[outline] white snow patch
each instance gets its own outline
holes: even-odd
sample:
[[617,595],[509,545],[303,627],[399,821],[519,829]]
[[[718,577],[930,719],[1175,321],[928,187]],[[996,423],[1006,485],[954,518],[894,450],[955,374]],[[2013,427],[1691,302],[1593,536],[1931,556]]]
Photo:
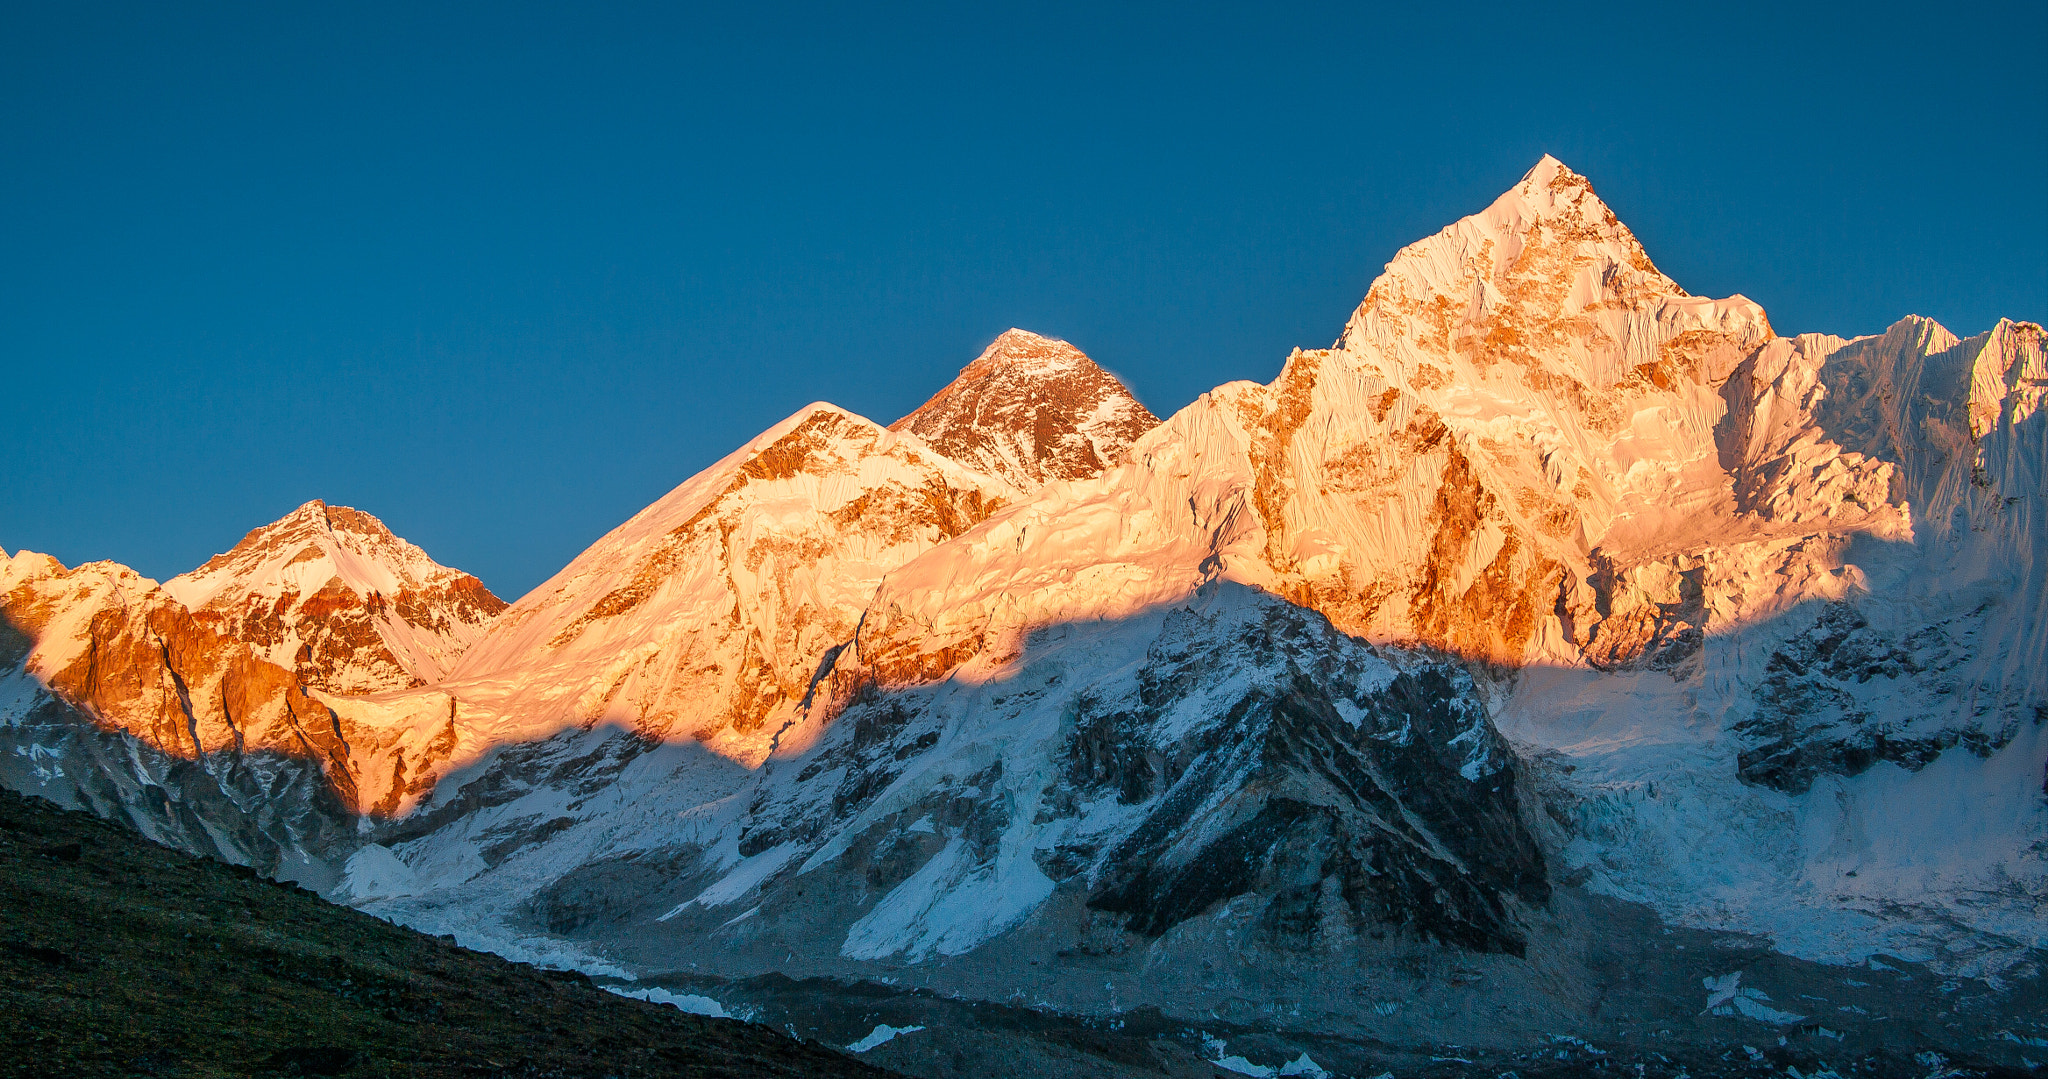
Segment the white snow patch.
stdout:
[[1308,1053],[1303,1052],[1297,1058],[1282,1065],[1277,1074],[1283,1077],[1299,1076],[1305,1079],[1333,1079],[1333,1074],[1313,1060]]
[[1806,1018],[1802,1015],[1779,1010],[1760,1002],[1769,999],[1756,990],[1745,990],[1731,1001],[1735,1012],[1752,1019],[1777,1025],[1788,1025],[1801,1022]]
[[609,992],[624,997],[668,1005],[690,1014],[721,1018],[728,1018],[729,1014],[720,1002],[708,997],[694,994],[676,994],[657,987],[630,989],[609,985],[604,987]]
[[923,1025],[913,1025],[902,1027],[894,1027],[887,1024],[878,1024],[870,1033],[847,1047],[851,1052],[862,1053],[869,1051],[897,1037],[926,1029]]
[[667,921],[693,905],[709,908],[729,904],[742,898],[786,865],[800,851],[796,844],[787,842],[743,860],[731,871],[697,895],[658,917],[656,921]]
[[416,895],[422,890],[417,875],[410,866],[388,847],[370,843],[354,853],[345,863],[343,880],[337,892],[347,901],[357,903],[378,899]]
[[1738,995],[1742,971],[1736,971],[1729,974],[1703,979],[1703,985],[1710,991],[1703,1014],[1729,1002]]
[[955,838],[850,928],[840,954],[853,959],[877,959],[903,952],[918,960],[934,952],[945,955],[960,955],[1020,922],[1052,894],[1055,884],[1040,871],[1027,850],[1000,853],[991,863],[971,865],[963,840]]

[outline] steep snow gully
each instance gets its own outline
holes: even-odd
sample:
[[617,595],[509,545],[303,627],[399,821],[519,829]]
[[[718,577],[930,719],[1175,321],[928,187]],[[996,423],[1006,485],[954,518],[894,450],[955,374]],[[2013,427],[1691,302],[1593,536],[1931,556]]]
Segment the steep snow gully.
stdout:
[[[1167,1016],[1481,1045],[1579,1028],[1600,1010],[1596,955],[1621,924],[1736,935],[1790,962],[1906,965],[1991,988],[2038,984],[2048,937],[2048,428],[2043,330],[2009,320],[1968,339],[1914,316],[1873,337],[1780,336],[1750,300],[1692,297],[1662,274],[1584,179],[1548,156],[1491,207],[1397,253],[1328,350],[1295,351],[1272,383],[1230,382],[1161,422],[1074,346],[1012,329],[921,409],[886,427],[823,403],[799,411],[627,521],[510,608],[356,511],[313,503],[164,586],[110,562],[69,569],[27,551],[0,561],[0,782],[129,821],[154,838],[299,879],[344,902],[478,946],[615,977],[836,977],[1087,1016],[1154,1006]],[[1770,1026],[1802,1019],[1750,987],[1700,1013]]]

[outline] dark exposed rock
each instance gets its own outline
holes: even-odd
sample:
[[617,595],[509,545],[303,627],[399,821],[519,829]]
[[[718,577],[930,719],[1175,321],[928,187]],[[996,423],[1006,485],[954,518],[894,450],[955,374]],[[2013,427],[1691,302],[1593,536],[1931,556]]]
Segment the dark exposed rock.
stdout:
[[[1143,801],[1155,779],[1170,789],[1141,826],[1100,859],[1089,905],[1126,914],[1132,930],[1153,936],[1235,894],[1266,896],[1264,923],[1276,938],[1309,936],[1327,881],[1360,925],[1395,927],[1472,949],[1520,952],[1524,942],[1508,908],[1508,898],[1540,904],[1548,895],[1542,852],[1521,821],[1511,757],[1500,752],[1498,768],[1472,779],[1463,775],[1457,741],[1496,737],[1482,717],[1467,713],[1450,668],[1426,667],[1400,675],[1368,700],[1367,719],[1354,726],[1337,713],[1331,686],[1300,675],[1281,694],[1250,693],[1193,744],[1139,753],[1130,742],[1103,737],[1117,723],[1090,723],[1077,732],[1073,753],[1078,775],[1117,790],[1119,800]],[[1203,810],[1238,822],[1218,834],[1189,843],[1203,828],[1194,818]],[[1231,808],[1221,815],[1208,808],[1220,799]],[[1145,725],[1125,717],[1126,731]]]
[[1030,490],[1048,482],[1093,477],[1115,465],[1130,443],[1160,422],[1115,378],[1068,343],[1013,329],[1002,334],[950,384],[915,411],[892,424],[892,429],[912,431],[949,457]]
[[[1737,763],[1743,780],[1796,794],[1808,790],[1820,775],[1856,775],[1885,760],[1916,772],[1947,750],[1959,746],[1983,758],[2003,747],[2018,730],[2018,719],[1983,724],[1976,715],[1955,716],[1952,700],[1960,688],[1950,673],[1967,659],[1967,644],[1952,635],[1953,619],[1894,634],[1875,626],[1853,603],[1826,603],[1806,628],[1789,636],[1770,655],[1755,694],[1753,713],[1733,726],[1742,741]],[[1918,695],[1932,699],[1919,715],[1898,705]]]

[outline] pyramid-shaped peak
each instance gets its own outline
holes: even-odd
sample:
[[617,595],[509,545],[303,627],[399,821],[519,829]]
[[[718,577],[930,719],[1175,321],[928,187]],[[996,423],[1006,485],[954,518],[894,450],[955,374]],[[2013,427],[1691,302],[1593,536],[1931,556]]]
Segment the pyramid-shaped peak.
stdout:
[[1589,180],[1549,154],[1545,154],[1511,189],[1503,194],[1482,216],[1517,227],[1543,221],[1569,220],[1589,226],[1603,233],[1626,235],[1627,230],[1595,192]]
[[1066,341],[1017,328],[1011,328],[1000,335],[973,361],[961,371],[961,377],[989,375],[1001,370],[1025,374],[1050,372],[1076,367],[1095,368],[1095,364],[1086,354]]
[[371,514],[348,506],[328,503],[321,499],[312,499],[277,520],[250,530],[234,548],[216,560],[259,548],[269,548],[288,543],[320,542],[320,538],[348,535],[377,544],[405,544],[381,520]]
[[195,609],[215,601],[225,594],[236,594],[258,587],[295,567],[305,567],[292,575],[334,573],[361,593],[394,591],[401,586],[459,573],[435,563],[423,550],[395,535],[381,520],[366,512],[314,498],[275,521],[250,530],[235,546],[192,571],[167,581],[165,587],[182,602]]
[[912,432],[951,458],[1029,491],[1051,481],[1088,478],[1113,466],[1131,442],[1160,422],[1118,380],[1067,341],[1013,328],[998,336],[956,379],[918,409],[890,426]]
[[477,578],[437,563],[420,548],[393,534],[377,517],[362,511],[314,498],[274,522],[251,530],[237,545],[195,569],[164,582],[163,590],[195,614],[241,628],[260,656],[295,673],[303,684],[333,692],[354,693],[394,689],[436,679],[504,606]]
[[1549,402],[1561,385],[1604,393],[1632,378],[1666,389],[1680,381],[1698,383],[1774,334],[1761,308],[1741,295],[1719,300],[1693,296],[1657,268],[1639,241],[1598,196],[1587,178],[1547,153],[1490,206],[1400,250],[1370,289],[1337,340],[1337,349],[1403,369],[1395,380],[1452,392],[1486,381],[1522,381],[1525,390]]
[[[1632,290],[1684,298],[1686,292],[1658,270],[1634,234],[1595,193],[1589,180],[1547,153],[1521,179],[1481,211],[1456,221],[1435,235],[1401,248],[1374,289],[1404,288],[1412,295],[1433,295],[1463,307],[1470,297],[1474,271],[1500,292],[1485,299],[1489,306],[1515,292],[1529,301],[1528,290],[1509,287],[1510,278],[1548,277],[1556,285],[1574,276],[1586,277],[1587,286],[1601,292],[1612,291],[1619,274]],[[1549,288],[1537,288],[1552,303],[1564,300]]]
[[393,536],[389,528],[374,515],[348,506],[328,503],[321,499],[313,499],[303,504],[289,514],[270,525],[253,530],[249,535],[254,536],[270,531],[307,524],[333,532],[348,532],[383,537]]
[[315,498],[302,504],[276,520],[251,530],[248,535],[252,537],[269,531],[287,528],[325,525],[329,506],[324,500]]
[[1526,173],[1521,182],[1521,186],[1549,190],[1554,185],[1560,187],[1579,187],[1590,189],[1590,182],[1581,174],[1577,173],[1551,154],[1545,153],[1533,167]]

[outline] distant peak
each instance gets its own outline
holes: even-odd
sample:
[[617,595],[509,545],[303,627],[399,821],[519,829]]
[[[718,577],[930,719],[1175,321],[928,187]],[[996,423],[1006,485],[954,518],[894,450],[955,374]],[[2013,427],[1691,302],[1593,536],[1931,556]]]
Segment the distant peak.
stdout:
[[1613,226],[1618,224],[1610,210],[1594,191],[1590,180],[1546,153],[1516,185],[1495,203],[1496,210],[1503,209],[1502,203],[1513,203],[1521,212],[1515,216],[1539,220],[1561,217],[1576,217],[1589,223]]
[[1055,479],[1076,479],[1097,475],[1114,464],[1133,440],[1160,422],[1119,381],[1071,343],[1013,327],[1000,335],[950,383],[919,408],[889,426],[914,433],[945,455],[1028,491]]
[[1582,175],[1577,173],[1551,154],[1545,153],[1533,167],[1526,173],[1521,182],[1523,186],[1547,188],[1553,184],[1573,184],[1590,187],[1590,182]]
[[930,413],[943,402],[991,382],[1026,384],[1077,375],[1113,383],[1118,393],[1127,394],[1121,384],[1082,351],[1066,341],[1014,327],[1003,332],[921,408],[890,425],[891,429],[918,429],[917,419]]
[[1065,341],[1017,328],[1011,328],[998,336],[977,358],[961,370],[960,379],[989,375],[999,371],[1015,371],[1020,373],[1049,372],[1077,366],[1095,367],[1093,361],[1077,348]]
[[317,498],[304,503],[280,519],[252,530],[243,542],[277,533],[290,531],[309,526],[328,532],[342,531],[371,536],[395,538],[387,526],[372,514],[347,506],[329,503]]

